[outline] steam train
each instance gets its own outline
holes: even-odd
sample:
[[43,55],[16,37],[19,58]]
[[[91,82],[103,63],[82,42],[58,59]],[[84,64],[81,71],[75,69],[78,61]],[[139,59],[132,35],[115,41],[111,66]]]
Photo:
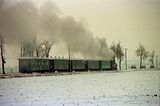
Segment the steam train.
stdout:
[[73,59],[56,58],[52,59],[46,58],[38,58],[24,57],[19,59],[19,72],[24,73],[41,72],[53,72],[57,71],[60,72],[64,72],[81,71],[86,71],[90,70],[91,71],[110,70],[114,70],[116,69],[115,65],[115,61],[111,59],[103,60],[97,60]]

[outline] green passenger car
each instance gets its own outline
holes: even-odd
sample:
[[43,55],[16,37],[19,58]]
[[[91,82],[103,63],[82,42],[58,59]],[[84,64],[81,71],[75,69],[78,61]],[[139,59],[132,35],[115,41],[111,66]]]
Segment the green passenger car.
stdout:
[[86,61],[84,60],[72,60],[72,70],[85,70],[86,68]]
[[74,71],[79,71],[96,70],[111,70],[114,68],[112,67],[115,62],[111,60],[79,60],[81,59],[72,60],[66,59],[62,58],[64,59],[48,58],[44,58],[28,57],[24,57],[19,59],[19,72],[25,73],[38,72],[50,72],[61,71],[59,72],[63,71],[67,72]]
[[68,71],[69,69],[69,60],[65,59],[55,59],[54,62],[54,70],[64,70]]
[[101,69],[103,70],[107,70],[111,69],[111,61],[102,60],[101,63]]
[[99,70],[100,69],[99,65],[99,61],[93,60],[88,60],[88,69],[91,70]]
[[23,73],[26,72],[24,73],[37,72],[44,72],[49,71],[50,67],[50,63],[49,59],[34,58],[30,58],[24,57],[26,58],[20,58],[19,61],[19,71]]
[[33,59],[31,62],[31,70],[34,71],[40,71],[41,72],[50,70],[49,69],[49,60],[47,59]]

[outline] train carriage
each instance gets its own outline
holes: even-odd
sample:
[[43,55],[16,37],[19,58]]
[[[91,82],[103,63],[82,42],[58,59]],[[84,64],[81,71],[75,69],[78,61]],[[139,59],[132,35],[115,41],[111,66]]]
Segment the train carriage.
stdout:
[[87,62],[88,66],[88,70],[92,70],[90,71],[94,70],[95,71],[100,70],[100,61],[98,60],[88,60]]
[[69,60],[65,59],[53,59],[50,61],[54,61],[50,63],[54,63],[50,65],[53,66],[55,71],[69,71]]
[[27,72],[26,73],[32,72],[32,70],[30,68],[31,64],[30,66],[30,61],[32,60],[20,59],[19,60],[19,72],[23,73]]
[[38,71],[43,72],[50,71],[49,68],[49,64],[50,66],[49,61],[48,59],[35,59],[31,61],[31,70],[34,71]]
[[111,70],[112,68],[112,63],[111,65],[112,61],[110,60],[104,60],[100,61],[100,64],[101,70]]
[[112,60],[83,60],[78,59],[72,60],[62,58],[64,59],[62,59],[56,58],[58,59],[52,58],[54,59],[44,58],[28,57],[24,57],[19,59],[19,72],[25,73],[38,72],[53,72],[57,71],[61,72],[78,71],[85,71],[92,70],[96,71],[101,70],[113,70],[116,68],[113,68],[113,64],[115,64],[116,63]]
[[19,71],[23,73],[23,72],[27,73],[34,72],[46,72],[50,71],[50,67],[49,69],[50,65],[50,63],[49,59],[45,59],[35,58],[26,58],[28,57],[19,59]]
[[71,60],[71,69],[75,71],[82,71],[86,70],[86,66],[87,68],[86,64],[87,66],[86,60]]

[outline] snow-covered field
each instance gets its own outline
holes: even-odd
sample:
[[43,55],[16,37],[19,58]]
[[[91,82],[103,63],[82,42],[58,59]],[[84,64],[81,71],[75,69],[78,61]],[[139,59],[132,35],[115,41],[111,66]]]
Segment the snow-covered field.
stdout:
[[76,74],[71,75],[53,76],[35,77],[4,79],[0,79],[0,106],[160,106],[160,71],[130,71],[128,72],[110,72],[88,73]]

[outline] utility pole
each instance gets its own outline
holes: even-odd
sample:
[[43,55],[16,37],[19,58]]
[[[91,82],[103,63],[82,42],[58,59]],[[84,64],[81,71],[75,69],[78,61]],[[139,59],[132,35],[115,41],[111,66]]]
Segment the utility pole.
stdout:
[[0,39],[1,39],[0,42],[1,55],[2,67],[3,74],[5,74],[4,65],[6,63],[4,57],[4,53],[3,55],[4,51],[4,44],[3,46],[4,42],[3,37],[1,32]]
[[20,52],[20,56],[23,57],[23,42],[21,40],[21,46],[20,50],[21,48]]
[[156,68],[159,69],[158,64],[159,66],[158,61],[159,63],[158,59],[158,55],[156,55]]
[[71,71],[71,62],[70,49],[70,44],[68,44],[68,49],[69,61],[69,71]]
[[127,63],[127,50],[129,49],[125,48],[125,61],[126,71],[128,66]]

